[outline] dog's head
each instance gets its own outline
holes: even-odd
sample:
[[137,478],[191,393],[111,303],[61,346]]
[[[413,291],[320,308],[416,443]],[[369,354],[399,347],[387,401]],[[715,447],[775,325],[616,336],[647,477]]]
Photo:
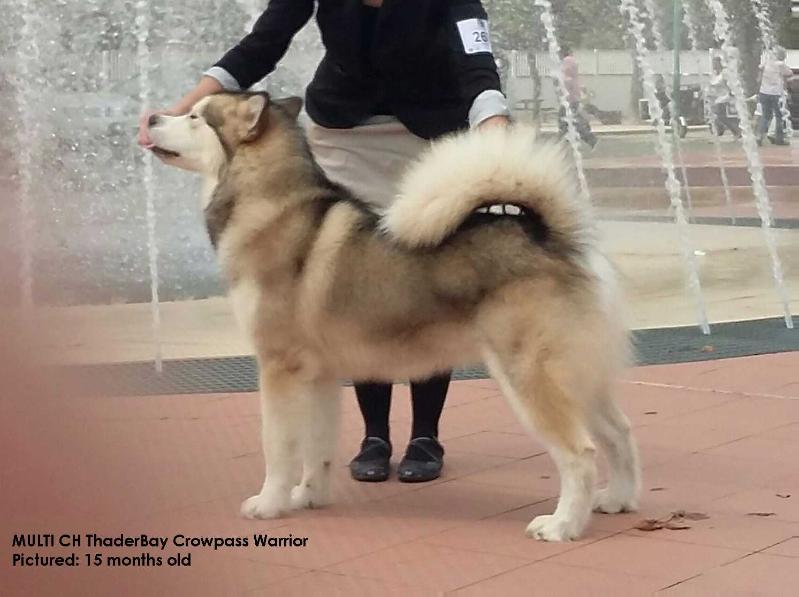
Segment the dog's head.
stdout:
[[296,97],[274,100],[266,93],[236,93],[224,92],[209,96],[199,101],[188,114],[181,116],[155,115],[150,120],[150,136],[154,144],[153,150],[165,163],[188,170],[213,175],[230,159],[242,145],[253,143],[267,134],[270,127],[280,121],[295,121],[302,106],[302,100]]

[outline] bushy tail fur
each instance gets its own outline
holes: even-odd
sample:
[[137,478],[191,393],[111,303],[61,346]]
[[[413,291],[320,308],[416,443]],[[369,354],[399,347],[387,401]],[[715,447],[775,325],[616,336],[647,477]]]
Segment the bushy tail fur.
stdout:
[[475,130],[450,136],[436,142],[405,175],[400,185],[399,197],[382,216],[382,228],[397,241],[407,246],[416,248],[436,246],[449,236],[475,209],[488,204],[511,203],[527,207],[538,215],[551,233],[568,242],[582,244],[589,229],[588,205],[581,201],[575,187],[573,170],[559,145],[537,142],[531,128],[519,126]]

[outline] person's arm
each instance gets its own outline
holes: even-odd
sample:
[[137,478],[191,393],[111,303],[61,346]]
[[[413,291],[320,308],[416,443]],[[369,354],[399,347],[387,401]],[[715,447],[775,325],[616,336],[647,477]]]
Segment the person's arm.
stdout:
[[169,109],[170,112],[179,115],[188,113],[195,104],[201,99],[209,95],[222,91],[223,87],[218,80],[210,76],[204,75],[195,87],[186,94]]
[[248,88],[274,70],[277,63],[285,54],[293,37],[308,21],[313,13],[314,0],[270,0],[266,9],[254,25],[252,32],[242,39],[240,43],[230,50],[211,68],[205,74],[217,79],[225,89],[235,90]]
[[139,128],[137,141],[140,146],[150,149],[153,145],[149,135],[149,121],[152,116],[156,114],[164,114],[174,116],[179,116],[188,113],[194,104],[204,97],[223,90],[223,86],[217,79],[210,76],[203,76],[197,85],[173,105],[169,108],[157,110],[146,110],[141,114],[139,122]]
[[510,112],[508,108],[506,98],[499,91],[499,97],[488,90],[476,98],[469,111],[470,128],[478,127],[503,126],[510,124]]
[[272,71],[277,63],[284,55],[294,34],[307,22],[313,12],[314,0],[270,0],[266,10],[256,22],[252,31],[236,46],[226,53],[224,57],[206,72],[195,87],[169,108],[160,110],[147,110],[140,116],[138,140],[139,145],[149,148],[153,145],[149,135],[149,119],[154,114],[182,115],[188,113],[192,106],[204,97],[223,90],[235,90],[246,89]]
[[502,93],[495,61],[491,51],[487,14],[479,0],[451,0],[448,16],[449,39],[453,58],[452,63],[462,94],[471,99],[471,107],[469,111],[469,123],[472,128],[484,125],[489,126],[507,123],[510,114],[505,97]]

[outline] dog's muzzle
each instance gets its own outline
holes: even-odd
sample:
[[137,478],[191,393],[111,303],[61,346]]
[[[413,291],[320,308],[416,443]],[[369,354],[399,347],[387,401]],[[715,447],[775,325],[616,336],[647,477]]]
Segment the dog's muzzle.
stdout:
[[149,149],[155,154],[164,157],[174,157],[172,158],[180,157],[180,154],[177,152],[165,149],[157,146],[154,146]]

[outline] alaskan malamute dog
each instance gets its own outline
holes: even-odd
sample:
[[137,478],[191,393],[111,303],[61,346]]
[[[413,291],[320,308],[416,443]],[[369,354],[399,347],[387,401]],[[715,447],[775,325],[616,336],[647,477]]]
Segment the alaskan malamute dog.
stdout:
[[[242,503],[244,516],[269,519],[294,508],[310,508],[329,503],[340,380],[419,379],[464,364],[485,363],[522,423],[545,439],[561,476],[561,496],[554,514],[536,517],[527,528],[528,536],[557,542],[578,537],[588,522],[592,508],[611,513],[636,509],[639,491],[638,460],[628,421],[613,401],[614,382],[624,364],[628,347],[612,268],[595,247],[588,216],[572,185],[569,166],[556,146],[536,143],[530,132],[518,126],[456,134],[435,143],[404,179],[398,199],[385,213],[378,213],[340,186],[329,181],[313,159],[297,120],[300,99],[272,100],[267,94],[223,93],[202,99],[187,116],[155,116],[150,123],[154,149],[167,163],[202,174],[205,181],[203,204],[208,230],[228,282],[235,313],[252,342],[259,361],[266,479],[260,492]],[[595,493],[595,442],[605,450],[611,468],[608,487]]]

